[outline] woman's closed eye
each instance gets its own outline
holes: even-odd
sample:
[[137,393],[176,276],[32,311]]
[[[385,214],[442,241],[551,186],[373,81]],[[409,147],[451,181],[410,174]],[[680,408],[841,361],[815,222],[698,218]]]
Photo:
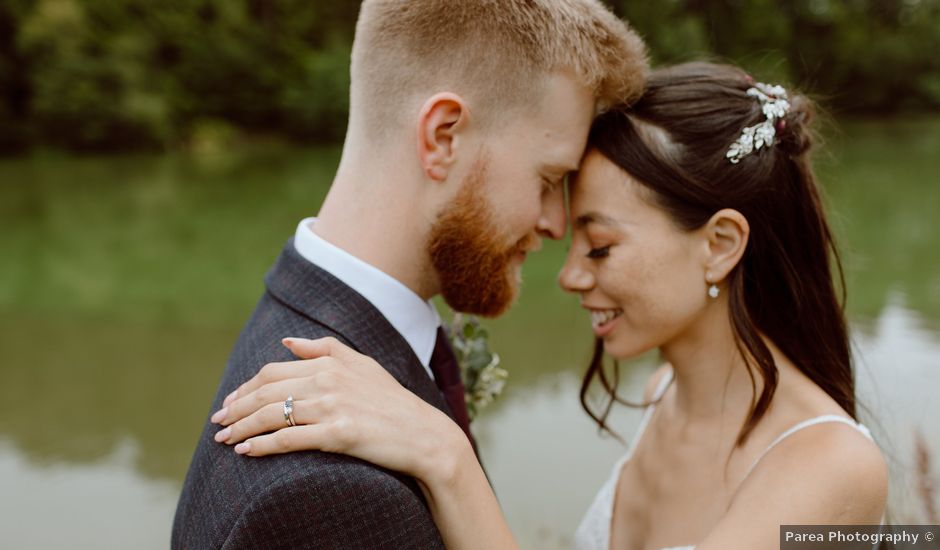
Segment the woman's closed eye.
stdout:
[[609,254],[610,245],[608,245],[603,247],[593,248],[587,253],[587,257],[593,259],[598,259],[607,257]]

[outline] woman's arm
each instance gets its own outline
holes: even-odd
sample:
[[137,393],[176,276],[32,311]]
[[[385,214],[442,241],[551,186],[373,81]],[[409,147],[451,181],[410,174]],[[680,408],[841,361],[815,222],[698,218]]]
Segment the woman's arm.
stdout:
[[[305,450],[318,450],[351,455],[412,476],[418,480],[446,546],[451,549],[478,548],[513,549],[517,547],[483,471],[465,434],[446,414],[425,402],[403,387],[374,360],[354,351],[332,337],[318,340],[285,339],[284,344],[296,355],[306,360],[265,365],[258,374],[226,398],[222,409],[213,415],[212,421],[225,427],[216,434],[216,442],[235,445],[235,452],[251,457]],[[288,396],[293,397],[293,426],[289,427],[283,410]]]
[[696,546],[696,550],[712,550],[728,548],[775,549],[779,547],[779,529],[781,525],[877,525],[881,521],[886,503],[888,484],[887,466],[876,444],[847,425],[832,423],[813,426],[791,436],[767,454],[739,488],[724,516],[704,540]]
[[462,451],[453,456],[454,460],[448,468],[438,469],[438,473],[429,475],[427,480],[418,478],[429,504],[434,520],[442,534],[447,549],[468,549],[488,548],[517,550],[518,546],[503,516],[496,498],[467,438],[460,431]]

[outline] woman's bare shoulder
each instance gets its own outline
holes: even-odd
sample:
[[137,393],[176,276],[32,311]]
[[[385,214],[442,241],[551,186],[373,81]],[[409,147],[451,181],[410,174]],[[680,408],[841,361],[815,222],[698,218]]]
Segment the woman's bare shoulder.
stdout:
[[731,505],[747,508],[766,499],[771,494],[782,507],[795,506],[794,519],[803,519],[805,523],[878,523],[887,497],[888,475],[887,465],[878,445],[858,429],[841,422],[826,422],[808,426],[788,436],[764,456],[741,486]]
[[883,456],[877,445],[860,431],[841,422],[812,424],[783,440],[764,456],[738,489],[725,515],[699,548],[706,549],[728,547],[723,545],[733,541],[751,548],[776,548],[779,525],[834,524],[878,524],[883,516],[888,490],[888,470]]

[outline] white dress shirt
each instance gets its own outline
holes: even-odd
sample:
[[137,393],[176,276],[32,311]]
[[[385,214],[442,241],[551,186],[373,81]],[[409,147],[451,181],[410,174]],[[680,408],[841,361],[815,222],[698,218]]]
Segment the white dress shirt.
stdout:
[[437,337],[437,329],[441,322],[438,312],[431,301],[425,301],[402,283],[384,272],[321,238],[313,229],[316,219],[311,217],[300,221],[295,234],[294,247],[303,258],[326,271],[363,296],[387,319],[394,329],[402,335],[428,373],[433,378],[429,365]]

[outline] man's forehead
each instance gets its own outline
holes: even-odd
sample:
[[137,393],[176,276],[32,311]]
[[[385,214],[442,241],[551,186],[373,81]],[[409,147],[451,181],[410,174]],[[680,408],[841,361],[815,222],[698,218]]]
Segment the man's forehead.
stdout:
[[577,82],[562,74],[556,74],[542,87],[544,92],[536,100],[537,108],[533,114],[533,121],[540,131],[540,138],[546,142],[571,147],[572,150],[566,152],[580,158],[589,129],[594,117],[596,101],[592,93]]
[[586,122],[582,127],[576,124],[565,127],[561,126],[554,128],[542,128],[538,137],[533,143],[542,163],[551,168],[564,173],[577,171],[586,146],[587,135],[590,125]]

